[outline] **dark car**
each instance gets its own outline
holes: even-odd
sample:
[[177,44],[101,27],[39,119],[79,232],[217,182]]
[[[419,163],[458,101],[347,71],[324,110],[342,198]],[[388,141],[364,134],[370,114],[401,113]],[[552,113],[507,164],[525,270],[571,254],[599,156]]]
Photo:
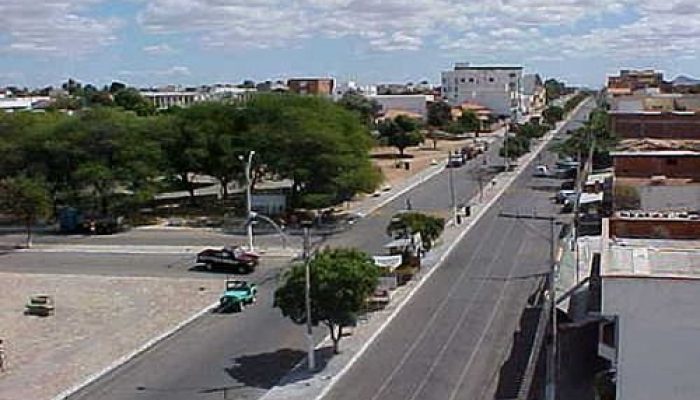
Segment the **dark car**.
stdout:
[[259,254],[249,251],[237,246],[227,246],[221,249],[206,249],[197,254],[196,264],[204,264],[207,270],[212,270],[216,268],[230,268],[238,272],[247,273],[253,272],[259,262]]

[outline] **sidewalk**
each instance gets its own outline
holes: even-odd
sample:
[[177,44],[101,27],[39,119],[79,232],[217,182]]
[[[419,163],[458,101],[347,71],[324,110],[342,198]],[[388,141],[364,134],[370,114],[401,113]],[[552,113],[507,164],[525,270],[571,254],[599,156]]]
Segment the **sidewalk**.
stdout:
[[[472,206],[472,216],[461,225],[450,224],[446,228],[437,245],[423,260],[420,274],[407,284],[395,290],[392,294],[392,301],[385,309],[368,314],[366,319],[359,321],[358,326],[353,329],[351,335],[340,342],[342,353],[329,358],[317,361],[322,366],[322,370],[313,375],[306,370],[306,358],[301,362],[273,388],[261,400],[300,400],[321,399],[367,349],[375,339],[387,327],[413,295],[445,261],[451,252],[461,240],[515,180],[529,165],[568,121],[568,118],[547,134],[533,147],[532,151],[519,159],[517,168],[513,171],[501,173],[495,179],[496,184],[487,188],[484,192],[483,201],[479,201],[478,194],[469,201]],[[328,337],[316,346],[316,350],[333,345]],[[578,108],[571,115],[576,114]]]
[[[157,245],[104,245],[92,244],[88,245],[72,244],[35,244],[32,248],[26,249],[17,249],[16,252],[25,253],[85,253],[108,254],[165,254],[169,255],[174,254],[194,255],[209,247],[203,246],[179,246]],[[262,255],[272,257],[296,257],[302,250],[295,247],[271,247],[257,247],[255,251]]]

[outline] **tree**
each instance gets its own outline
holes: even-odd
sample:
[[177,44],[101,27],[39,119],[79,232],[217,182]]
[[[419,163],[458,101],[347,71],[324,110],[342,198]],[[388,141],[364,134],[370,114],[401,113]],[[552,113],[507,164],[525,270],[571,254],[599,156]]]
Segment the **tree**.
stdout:
[[43,183],[38,180],[21,176],[14,178],[6,178],[0,182],[0,210],[4,213],[13,215],[21,219],[25,224],[27,236],[26,239],[26,248],[32,247],[32,225],[36,223],[37,219],[44,217],[49,213],[50,207],[49,196]]
[[418,145],[424,141],[424,135],[418,129],[420,125],[419,122],[412,118],[400,115],[393,119],[388,119],[383,121],[377,126],[381,137],[385,139],[388,145],[395,147],[399,150],[400,158],[404,157],[405,148]]
[[551,146],[551,150],[564,157],[572,157],[587,156],[592,146],[593,149],[593,160],[594,168],[604,168],[612,165],[612,160],[609,154],[617,145],[618,139],[615,134],[608,129],[607,120],[607,112],[602,109],[595,109],[589,114],[589,119],[581,128],[577,129],[567,136],[566,140],[562,141]]
[[517,129],[517,134],[530,138],[530,139],[535,138],[540,138],[546,134],[549,130],[548,126],[532,122],[528,122],[524,124],[516,125]]
[[476,113],[472,110],[465,110],[462,114],[457,120],[458,125],[463,132],[467,132],[478,131],[480,127],[480,122],[478,117]]
[[375,100],[351,91],[344,94],[338,102],[338,104],[348,110],[358,114],[361,122],[368,126],[373,126],[375,120],[381,110],[381,105]]
[[241,139],[248,148],[256,151],[256,176],[261,176],[260,172],[280,178],[286,178],[292,181],[291,204],[295,207],[320,208],[350,199],[358,192],[372,192],[381,180],[381,174],[372,166],[369,154],[373,141],[366,126],[361,123],[355,114],[328,100],[316,97],[287,94],[283,95],[257,95],[238,108],[235,127],[241,134]]
[[517,159],[526,153],[530,151],[530,138],[523,135],[517,135],[515,136],[510,136],[506,137],[504,144],[499,151],[499,156],[504,157],[507,155],[509,159],[513,160]]
[[[311,322],[316,327],[320,322],[328,328],[332,339],[334,353],[339,353],[339,342],[343,335],[342,329],[353,322],[378,284],[379,270],[368,255],[357,250],[349,249],[328,249],[319,253],[309,262],[310,274]],[[297,264],[284,274],[281,285],[275,292],[275,307],[279,308],[284,316],[288,317],[296,324],[305,324],[308,318],[305,305],[305,264]]]
[[452,120],[451,108],[446,102],[440,101],[436,101],[428,103],[427,110],[427,122],[429,126],[437,128],[444,128],[448,126]]
[[616,184],[614,188],[614,206],[616,210],[636,210],[640,209],[641,205],[641,198],[638,190],[634,186],[626,185]]
[[436,240],[444,230],[445,222],[444,218],[436,217],[417,212],[406,212],[395,215],[392,219],[386,230],[388,235],[394,237],[398,233],[402,233],[406,231],[410,233],[420,233],[423,244],[426,250],[430,250]]
[[550,101],[558,98],[562,95],[566,93],[566,87],[564,83],[556,80],[556,79],[551,78],[546,80],[544,84],[545,88],[547,101]]
[[114,94],[115,94],[120,91],[126,89],[127,87],[125,84],[120,82],[115,81],[113,82],[112,82],[108,89],[109,93]]
[[134,88],[128,88],[117,91],[114,95],[114,103],[118,106],[126,110],[135,112],[138,116],[147,116],[155,114],[155,106],[146,99]]
[[550,106],[542,112],[542,117],[546,123],[553,126],[564,118],[564,108],[557,106]]

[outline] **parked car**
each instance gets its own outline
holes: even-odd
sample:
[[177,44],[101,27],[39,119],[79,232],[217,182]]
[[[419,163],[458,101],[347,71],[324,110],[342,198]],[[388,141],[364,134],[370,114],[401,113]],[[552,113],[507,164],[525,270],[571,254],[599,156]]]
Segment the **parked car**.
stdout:
[[466,155],[465,155],[461,153],[450,154],[447,166],[447,167],[454,168],[463,166],[466,162]]
[[257,294],[257,288],[255,284],[244,281],[236,280],[227,280],[225,284],[225,290],[219,300],[219,305],[216,311],[223,312],[240,312],[248,305],[255,303]]
[[560,204],[564,203],[568,200],[575,201],[577,196],[577,194],[576,190],[560,190],[556,195],[556,202]]
[[197,254],[196,264],[204,264],[207,270],[211,270],[218,267],[227,267],[232,268],[238,272],[247,273],[253,272],[259,262],[259,255],[254,252],[248,251],[238,246],[227,246],[221,249],[206,249]]
[[538,165],[535,167],[535,171],[533,175],[536,177],[548,177],[550,176],[550,172],[547,166],[548,165]]
[[53,314],[55,310],[54,304],[52,296],[43,294],[32,296],[28,302],[25,307],[25,314],[30,315],[44,316],[48,316]]

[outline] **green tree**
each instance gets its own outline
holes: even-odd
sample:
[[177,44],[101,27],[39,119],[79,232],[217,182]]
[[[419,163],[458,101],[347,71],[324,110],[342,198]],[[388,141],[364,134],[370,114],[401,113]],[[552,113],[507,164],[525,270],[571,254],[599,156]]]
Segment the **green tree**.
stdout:
[[155,114],[156,110],[154,105],[141,95],[137,89],[133,88],[128,88],[117,91],[114,95],[114,103],[118,106],[128,111],[132,111],[141,116],[147,116]]
[[535,123],[531,122],[524,123],[526,124],[517,125],[517,134],[530,138],[540,138],[546,134],[549,130],[548,126]]
[[351,91],[344,94],[338,102],[339,105],[350,111],[354,112],[359,115],[360,121],[369,127],[373,126],[376,118],[381,110],[381,105],[375,100]]
[[542,117],[546,123],[553,126],[564,118],[564,108],[557,106],[550,106],[542,112]]
[[547,101],[550,101],[558,98],[566,93],[566,87],[564,83],[556,80],[556,79],[551,78],[546,80],[544,84],[545,88]]
[[292,206],[297,207],[318,208],[328,206],[349,199],[357,192],[372,192],[381,180],[381,174],[372,166],[369,154],[373,141],[368,130],[353,113],[326,99],[308,96],[270,94],[256,96],[237,109],[236,128],[242,135],[241,139],[249,149],[255,150],[256,170],[278,178],[286,178],[292,180]]
[[418,130],[420,126],[419,122],[412,118],[400,115],[393,119],[389,119],[379,122],[378,129],[381,137],[385,140],[388,145],[395,147],[399,150],[399,154],[403,159],[405,149],[411,146],[415,146],[423,142],[425,136]]
[[6,178],[0,182],[0,211],[13,215],[19,218],[24,222],[26,229],[26,248],[32,247],[32,225],[36,223],[38,219],[47,216],[50,209],[50,205],[48,193],[42,182],[38,180],[21,176],[14,178]]
[[445,224],[445,219],[417,212],[406,212],[395,215],[392,219],[386,230],[388,235],[394,237],[405,232],[412,233],[420,233],[423,244],[426,250],[430,250],[438,237],[442,234]]
[[452,121],[451,107],[445,102],[441,101],[436,101],[428,103],[427,110],[427,122],[429,126],[436,128],[444,128],[448,126]]
[[530,138],[526,136],[522,135],[517,135],[515,136],[508,136],[505,141],[503,146],[499,150],[499,156],[505,157],[507,153],[508,159],[515,160],[530,151]]
[[[378,284],[379,270],[368,255],[353,249],[328,249],[319,253],[309,262],[310,274],[311,321],[313,325],[324,324],[329,330],[333,343],[333,353],[339,353],[339,342],[343,335],[342,330],[354,321],[362,310],[368,297],[373,293]],[[275,292],[275,307],[280,308],[282,314],[298,324],[305,324],[308,318],[305,305],[305,264],[297,264],[284,274],[281,285]]]
[[563,157],[587,157],[592,147],[593,150],[592,157],[593,164],[597,168],[602,168],[610,166],[613,163],[609,153],[618,145],[618,139],[615,134],[608,129],[607,122],[607,112],[602,109],[595,109],[591,113],[587,122],[580,128],[570,133],[565,140],[551,146],[551,150]]

